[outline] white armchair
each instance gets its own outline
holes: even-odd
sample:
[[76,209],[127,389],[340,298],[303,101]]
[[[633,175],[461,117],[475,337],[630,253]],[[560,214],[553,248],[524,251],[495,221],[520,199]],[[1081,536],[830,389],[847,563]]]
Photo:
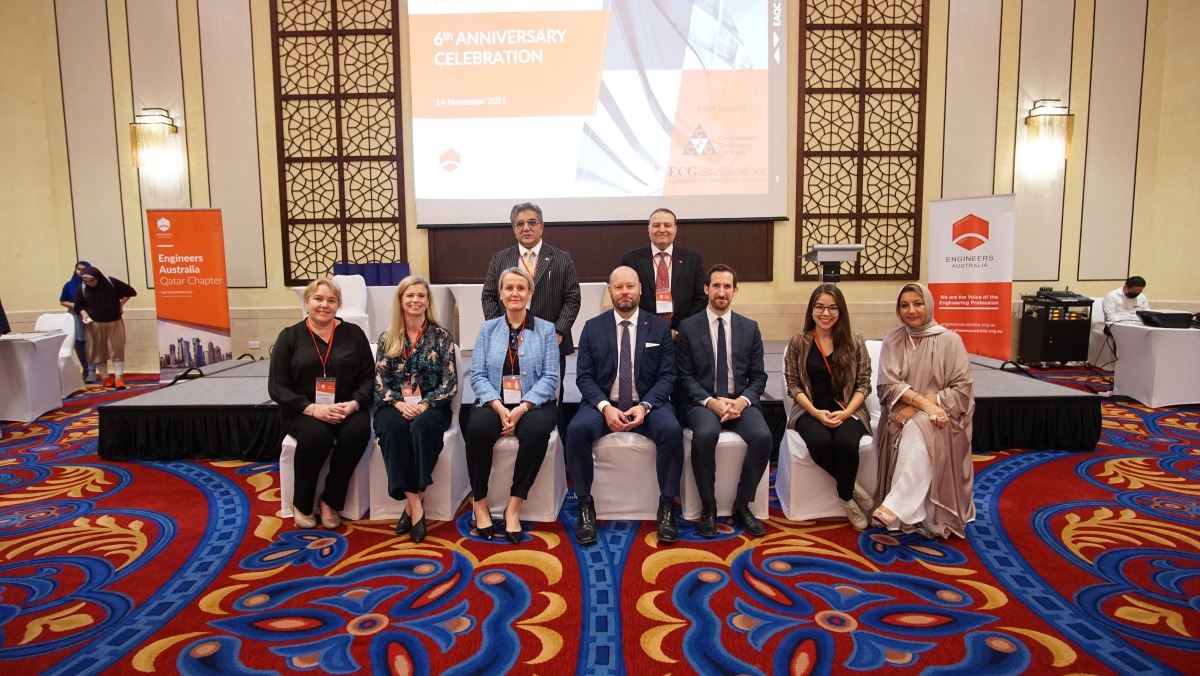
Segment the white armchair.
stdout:
[[85,389],[81,366],[74,360],[75,319],[71,314],[64,312],[40,315],[36,321],[35,330],[40,331],[63,330],[67,335],[59,351],[59,382],[61,390],[61,396],[65,399],[74,393]]
[[368,294],[365,279],[360,275],[334,275],[333,280],[341,290],[342,299],[337,316],[348,322],[358,325],[365,333],[369,341],[373,341],[378,337],[372,331],[369,313],[367,309],[368,303]]

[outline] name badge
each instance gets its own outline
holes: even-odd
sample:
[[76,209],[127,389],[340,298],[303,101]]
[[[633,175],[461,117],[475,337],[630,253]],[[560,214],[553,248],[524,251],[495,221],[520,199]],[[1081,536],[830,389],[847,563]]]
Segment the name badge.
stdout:
[[504,376],[502,384],[502,403],[507,406],[516,405],[521,403],[521,387],[520,376]]
[[415,385],[401,386],[401,392],[404,402],[415,405],[420,403],[422,398],[421,392],[419,386]]
[[655,293],[656,305],[656,313],[673,312],[672,295],[670,291],[659,291]]
[[315,380],[315,394],[314,403],[321,405],[331,405],[335,403],[336,385],[336,379],[332,378],[322,377]]

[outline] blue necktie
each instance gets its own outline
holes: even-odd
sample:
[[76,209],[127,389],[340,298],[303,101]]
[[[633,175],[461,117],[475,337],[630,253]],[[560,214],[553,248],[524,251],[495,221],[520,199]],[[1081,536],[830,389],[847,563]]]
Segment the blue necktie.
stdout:
[[716,359],[717,368],[716,377],[716,396],[721,397],[730,397],[728,386],[729,374],[729,370],[726,341],[724,327],[723,318],[718,318],[717,354]]
[[631,350],[631,342],[629,332],[630,321],[624,319],[621,323],[621,339],[618,380],[618,407],[622,412],[630,409],[633,404],[633,376]]

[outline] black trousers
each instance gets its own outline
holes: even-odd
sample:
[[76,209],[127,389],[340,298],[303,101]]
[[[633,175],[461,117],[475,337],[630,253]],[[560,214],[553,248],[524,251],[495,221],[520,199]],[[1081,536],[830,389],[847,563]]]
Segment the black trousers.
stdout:
[[[643,424],[631,430],[656,442],[656,468],[661,498],[674,498],[679,496],[683,453],[681,428],[674,411],[669,407],[660,407],[648,412]],[[572,419],[567,429],[566,454],[576,495],[580,497],[590,496],[594,473],[593,443],[610,432],[602,412],[591,406],[581,406]]]
[[[558,407],[551,402],[526,412],[517,425],[514,433],[518,441],[518,450],[512,483],[511,496],[526,499],[547,452],[549,436],[556,426],[558,419]],[[466,456],[469,476],[474,499],[479,500],[488,498],[488,484],[492,467],[493,446],[500,437],[501,425],[498,415],[489,405],[472,408],[466,432]]]
[[748,503],[754,500],[757,487],[769,463],[772,440],[771,432],[759,408],[755,406],[746,407],[738,418],[721,423],[715,413],[702,405],[692,405],[687,411],[687,425],[692,431],[691,463],[701,501],[706,505],[712,505],[715,501],[715,476],[716,470],[715,451],[718,438],[723,429],[737,433],[747,445],[747,450],[742,466],[736,494],[737,498]]
[[804,440],[815,463],[835,479],[838,497],[844,501],[851,500],[859,463],[859,447],[861,438],[867,432],[859,419],[853,417],[849,418],[836,428],[829,428],[809,415],[803,415],[794,423],[794,428]]
[[321,498],[329,507],[339,511],[343,509],[350,479],[364,452],[371,434],[370,414],[365,410],[359,410],[335,425],[304,415],[293,418],[285,427],[285,432],[297,440],[294,462],[294,481],[293,506],[303,514],[313,514],[319,473],[328,458],[330,465]]
[[444,434],[451,424],[453,411],[448,405],[428,409],[410,421],[391,405],[376,410],[373,421],[388,479],[388,495],[395,500],[405,500],[405,493],[420,493],[433,483],[432,473],[443,447]]

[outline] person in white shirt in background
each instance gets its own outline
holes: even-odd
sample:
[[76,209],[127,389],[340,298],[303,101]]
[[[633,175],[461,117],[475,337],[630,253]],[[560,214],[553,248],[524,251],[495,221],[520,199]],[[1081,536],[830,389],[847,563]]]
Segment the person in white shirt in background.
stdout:
[[1145,279],[1140,276],[1130,276],[1123,285],[1106,295],[1102,302],[1102,307],[1104,314],[1104,323],[1106,327],[1118,321],[1127,321],[1142,322],[1136,312],[1150,309],[1149,302],[1143,291],[1146,285]]

